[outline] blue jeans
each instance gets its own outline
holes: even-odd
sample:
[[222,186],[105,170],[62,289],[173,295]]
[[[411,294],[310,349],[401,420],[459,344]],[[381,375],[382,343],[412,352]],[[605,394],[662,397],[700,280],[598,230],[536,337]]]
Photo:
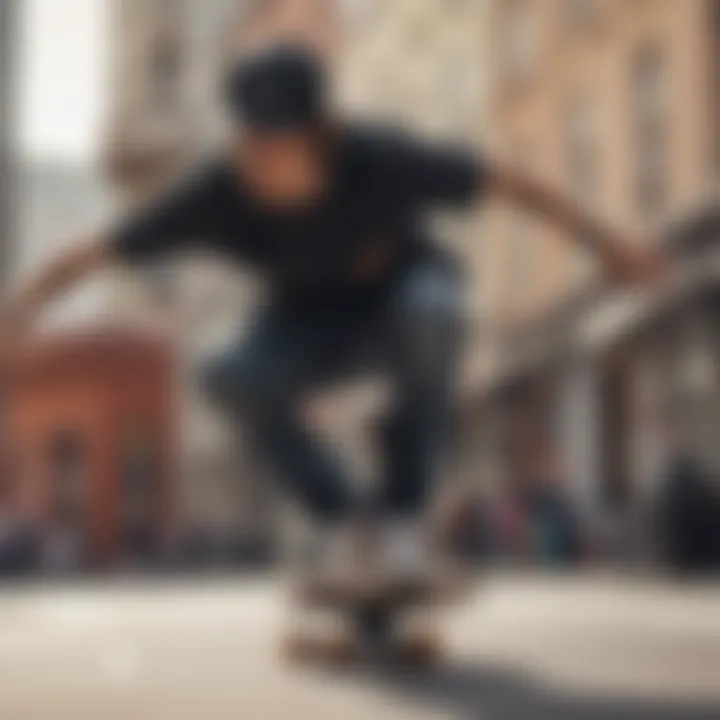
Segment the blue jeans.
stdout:
[[450,420],[450,401],[462,337],[461,281],[457,272],[439,260],[419,263],[395,281],[381,299],[366,303],[312,306],[277,303],[266,308],[244,339],[208,365],[203,374],[204,384],[211,397],[245,425],[262,455],[282,483],[321,521],[336,521],[356,512],[360,506],[348,476],[329,449],[303,425],[298,406],[312,391],[356,375],[378,372],[387,375],[393,389],[393,412],[384,428],[380,446],[385,474],[376,501],[380,511],[390,514],[413,515],[423,511],[446,445]]

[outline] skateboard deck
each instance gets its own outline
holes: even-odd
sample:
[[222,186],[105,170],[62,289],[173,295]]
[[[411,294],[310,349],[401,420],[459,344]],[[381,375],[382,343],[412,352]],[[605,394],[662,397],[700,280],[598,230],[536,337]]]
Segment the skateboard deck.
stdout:
[[329,615],[334,613],[339,622],[322,631],[300,627],[286,634],[284,641],[284,655],[293,662],[323,662],[339,664],[363,661],[422,666],[436,663],[443,655],[442,635],[438,627],[438,608],[458,602],[464,595],[468,585],[458,579],[442,578],[409,581],[397,579],[392,580],[349,578],[307,578],[294,585],[291,596],[296,617],[301,617],[303,612],[315,611]]
[[409,633],[382,646],[375,645],[370,646],[360,636],[344,633],[317,635],[294,633],[285,637],[283,649],[283,657],[293,663],[310,663],[340,667],[361,663],[367,663],[407,667],[426,667],[434,665],[444,657],[444,644],[440,635],[430,630],[421,632]]

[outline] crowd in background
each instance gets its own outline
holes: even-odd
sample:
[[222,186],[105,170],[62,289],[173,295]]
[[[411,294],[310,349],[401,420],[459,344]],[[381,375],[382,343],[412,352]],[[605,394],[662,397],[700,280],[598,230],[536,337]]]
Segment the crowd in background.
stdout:
[[[446,502],[441,516],[439,536],[456,553],[493,562],[554,568],[570,568],[617,560],[620,553],[632,554],[632,548],[622,547],[622,541],[595,532],[568,490],[567,481],[559,474],[540,472],[504,483],[470,482],[464,486],[475,489],[462,491]],[[720,572],[720,483],[690,454],[678,453],[668,464],[659,480],[658,491],[646,513],[648,517],[638,520],[645,548],[649,548],[651,565],[678,574]]]
[[[495,478],[472,479],[439,503],[434,526],[439,542],[449,551],[472,562],[567,569],[615,560],[609,543],[597,539],[568,491],[567,484],[560,474],[547,471],[501,483]],[[680,575],[720,571],[720,483],[691,455],[678,452],[665,468],[644,529],[654,565]],[[57,522],[39,524],[19,512],[11,484],[0,485],[0,576],[77,574],[90,568],[90,562],[71,523]],[[263,566],[273,562],[273,550],[249,538],[220,536],[215,528],[187,527],[170,545],[157,538],[141,543],[118,568],[159,571]]]

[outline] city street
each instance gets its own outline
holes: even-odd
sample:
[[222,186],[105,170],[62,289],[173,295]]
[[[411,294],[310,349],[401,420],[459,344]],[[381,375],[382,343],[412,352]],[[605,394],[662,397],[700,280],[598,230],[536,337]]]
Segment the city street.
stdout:
[[315,669],[286,667],[276,652],[283,628],[291,623],[280,586],[271,580],[215,580],[156,583],[150,586],[128,581],[71,588],[6,588],[0,597],[0,719],[5,720],[177,720],[201,718],[438,718],[566,718],[676,720],[720,717],[720,587],[686,588],[598,577],[567,579],[501,576],[486,580],[470,603],[447,617],[450,647],[445,663],[430,672],[343,671],[332,674]]

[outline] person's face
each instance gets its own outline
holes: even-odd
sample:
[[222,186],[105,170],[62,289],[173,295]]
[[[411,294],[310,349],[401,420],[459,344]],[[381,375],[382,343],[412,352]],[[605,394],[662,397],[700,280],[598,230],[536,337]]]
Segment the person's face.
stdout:
[[323,198],[327,180],[327,165],[317,136],[311,132],[301,131],[250,131],[236,141],[235,159],[244,181],[254,197],[265,204],[281,208],[296,208],[315,203]]

